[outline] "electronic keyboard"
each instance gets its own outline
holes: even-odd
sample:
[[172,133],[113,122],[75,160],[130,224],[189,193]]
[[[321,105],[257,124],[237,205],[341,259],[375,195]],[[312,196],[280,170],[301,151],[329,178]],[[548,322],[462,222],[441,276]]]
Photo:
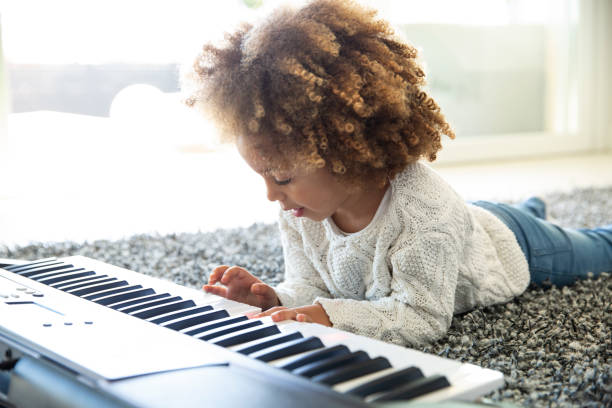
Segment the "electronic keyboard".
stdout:
[[153,407],[250,406],[335,407],[370,406],[398,400],[439,401],[454,399],[472,401],[504,385],[501,372],[432,355],[316,324],[291,321],[273,323],[269,317],[258,319],[248,317],[261,309],[81,256],[51,258],[0,268],[0,350],[3,360],[0,367],[0,405],[23,407]]

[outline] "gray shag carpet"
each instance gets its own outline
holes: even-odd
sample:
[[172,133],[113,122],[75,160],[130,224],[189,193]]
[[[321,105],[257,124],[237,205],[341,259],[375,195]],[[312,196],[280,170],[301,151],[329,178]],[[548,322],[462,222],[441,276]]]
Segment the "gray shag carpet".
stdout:
[[[539,407],[612,407],[612,275],[604,273],[596,279],[581,281],[570,287],[531,288],[510,303],[481,308],[455,317],[447,336],[421,350],[431,353],[502,371],[506,378],[506,386],[486,397],[485,401]],[[276,224],[255,224],[248,228],[225,229],[206,233],[185,233],[162,236],[140,235],[117,241],[39,243],[15,248],[0,248],[0,258],[33,259],[55,256],[83,255],[143,273],[170,280],[185,286],[200,288],[213,267],[222,264],[235,264],[244,266],[268,284],[274,285],[283,280],[283,262],[282,251]],[[574,228],[591,227],[612,223],[612,187],[579,189],[568,193],[556,193],[544,195],[549,214],[561,225]]]

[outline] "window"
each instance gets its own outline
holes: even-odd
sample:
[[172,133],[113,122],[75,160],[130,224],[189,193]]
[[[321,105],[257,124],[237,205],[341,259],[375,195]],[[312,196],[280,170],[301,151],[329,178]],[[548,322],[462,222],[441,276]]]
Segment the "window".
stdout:
[[[446,142],[440,156],[441,161],[457,161],[519,157],[610,148],[610,81],[607,77],[611,58],[606,38],[611,38],[611,3],[604,0],[464,0],[363,0],[366,4],[374,7],[397,28],[398,33],[419,49],[427,75],[429,93],[436,99],[458,136],[456,141]],[[254,19],[280,4],[281,0],[228,0],[211,6],[211,2],[183,0],[171,2],[58,0],[53,2],[26,0],[6,4],[2,12],[4,47],[13,113],[47,110],[113,118],[140,117],[154,111],[155,121],[171,120],[170,115],[188,115],[178,104],[178,75],[181,64],[188,63],[206,39],[215,39],[241,21]],[[177,135],[187,143],[197,143],[201,130],[197,122],[183,119],[186,124]],[[153,124],[152,128],[168,128]]]
[[[603,1],[593,2],[539,0],[472,0],[459,2],[443,0],[424,1],[408,0],[404,1],[385,1],[382,8],[402,36],[420,50],[427,76],[428,92],[438,103],[457,135],[457,141],[442,143],[445,147],[439,156],[441,161],[467,161],[598,150],[610,145],[610,133],[595,130],[593,125],[606,120],[604,115],[594,113],[599,109],[609,109],[610,99],[600,101],[600,105],[594,104],[593,94],[604,100],[606,85],[601,90],[595,89],[587,71],[597,72],[602,83],[610,86],[603,65],[610,66],[610,53],[602,42],[610,32],[602,21],[611,18],[610,4]],[[603,64],[596,69],[595,63]]]

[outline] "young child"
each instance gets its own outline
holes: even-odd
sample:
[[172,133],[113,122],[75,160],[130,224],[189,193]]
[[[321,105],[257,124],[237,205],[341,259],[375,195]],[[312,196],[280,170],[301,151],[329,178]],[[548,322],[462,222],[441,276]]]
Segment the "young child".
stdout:
[[188,80],[193,88],[186,103],[200,108],[217,122],[223,135],[235,143],[242,157],[266,182],[268,198],[282,206],[279,222],[285,261],[285,281],[273,289],[239,266],[218,266],[211,274],[204,291],[262,308],[275,322],[287,319],[318,323],[399,344],[420,345],[444,336],[454,314],[482,305],[505,302],[522,293],[530,282],[569,285],[577,278],[612,270],[612,226],[587,231],[562,229],[545,221],[544,203],[535,197],[517,207],[487,202],[465,203],[449,185],[419,158],[434,160],[441,147],[441,135],[455,136],[435,102],[423,91],[424,77],[415,49],[396,38],[388,24],[375,18],[375,13],[348,0],[314,0],[299,9],[279,9],[257,27],[245,26],[227,38],[226,46],[205,45]]

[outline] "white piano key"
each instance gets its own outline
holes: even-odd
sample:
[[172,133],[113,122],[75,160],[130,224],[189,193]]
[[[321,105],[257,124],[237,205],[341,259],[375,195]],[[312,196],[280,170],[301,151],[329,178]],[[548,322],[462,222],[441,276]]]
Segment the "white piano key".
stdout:
[[210,311],[215,310],[209,305],[199,305],[195,304],[197,305],[181,310],[177,311],[173,311],[153,317],[144,320],[150,321],[154,321],[154,320],[167,318],[179,313],[188,313],[187,315],[182,316],[166,320],[161,323],[166,323],[171,322],[177,320],[181,320],[188,317],[193,317],[201,313],[205,313],[205,311],[202,312],[190,313],[191,311],[196,310],[203,307],[208,307],[212,308],[207,310]]
[[[191,332],[197,331],[197,333],[193,334],[194,337],[199,337],[207,331],[198,331],[205,327],[210,325],[214,325],[223,321],[233,320],[244,316],[240,315],[230,315],[226,317],[202,323],[183,329],[179,330],[181,333],[190,335]],[[243,322],[249,319],[242,319]],[[234,324],[232,323],[225,323],[228,324]],[[234,321],[235,323],[239,321]],[[208,330],[213,330],[212,328]]]
[[281,332],[271,336],[261,339],[255,340],[238,345],[228,347],[227,350],[234,352],[240,352],[243,350],[253,349],[254,346],[259,346],[263,344],[268,344],[271,342],[275,344],[279,344],[289,342],[289,341],[298,339],[303,337],[300,332],[286,333]]
[[268,362],[269,365],[276,367],[280,367],[287,363],[292,361],[297,358],[307,355],[316,350],[308,350],[310,351],[303,352],[289,356],[275,360]]
[[68,280],[51,284],[48,286],[54,287],[60,289],[72,286],[75,284],[88,282],[97,280],[103,278],[108,278],[108,275],[91,275],[82,277],[75,278]]
[[354,379],[337,384],[332,387],[335,390],[341,393],[344,393],[349,390],[356,387],[376,379],[400,370],[406,367],[399,368],[395,367],[391,367],[381,371],[373,373]]
[[37,275],[32,278],[39,281],[40,281],[53,277],[58,277],[63,275],[72,274],[80,272],[84,272],[84,268],[79,268],[74,267],[70,268],[65,269],[52,271]]
[[[176,324],[180,322],[184,322],[189,325],[179,330],[184,333],[190,330],[214,322],[215,320],[224,318],[223,314],[228,312],[221,309],[216,309],[212,308],[212,309],[205,311],[177,318],[160,323],[161,326],[176,329]],[[190,323],[190,320],[202,318],[203,316],[208,319],[204,322],[200,323]],[[151,320],[155,320],[155,317],[151,319]],[[203,306],[197,306],[198,308]]]
[[[160,312],[163,310],[173,311],[177,311],[182,310],[187,307],[192,307],[190,306],[185,306],[186,302],[192,303],[192,301],[183,299],[171,302],[160,305],[150,307],[133,311],[128,313],[133,316],[140,318],[145,319],[149,317],[153,317],[166,312]],[[154,313],[153,316],[149,314]]]

